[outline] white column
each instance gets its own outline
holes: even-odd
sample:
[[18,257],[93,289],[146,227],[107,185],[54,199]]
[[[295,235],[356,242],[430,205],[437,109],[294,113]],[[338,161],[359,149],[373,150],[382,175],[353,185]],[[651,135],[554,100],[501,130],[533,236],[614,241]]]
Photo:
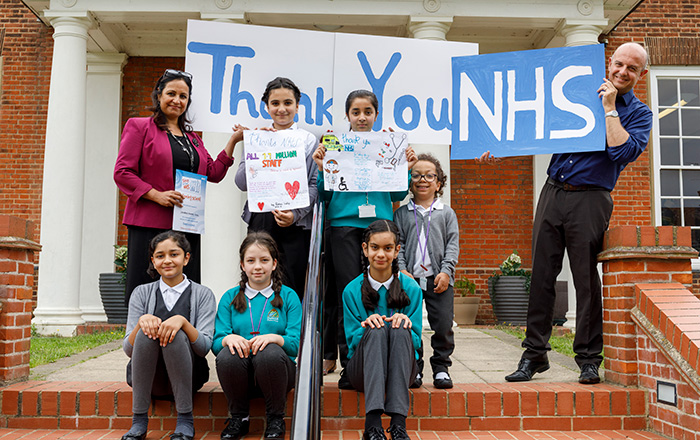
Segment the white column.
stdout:
[[[419,39],[446,41],[446,34],[449,30],[453,20],[452,17],[411,17],[409,25],[409,30],[414,38]],[[450,149],[449,145],[425,144],[411,144],[417,154],[424,153],[432,153],[440,162],[444,171],[448,177],[448,182],[444,189],[442,200],[449,205],[450,201]],[[427,317],[427,311],[423,302],[422,308],[423,328],[430,329]]]
[[[566,39],[565,47],[593,44],[597,44],[599,36],[602,30],[607,24],[607,20],[566,20],[560,32]],[[564,259],[562,272],[558,279],[567,281],[568,301],[568,310],[566,314],[567,322],[563,325],[568,328],[575,328],[576,324],[576,291],[570,269],[570,264],[567,252]],[[537,190],[536,197],[539,197],[541,185]],[[545,166],[543,171],[547,171]]]
[[113,171],[116,160],[120,138],[122,69],[127,59],[127,54],[111,53],[88,53],[87,58],[85,161],[86,165],[85,176],[83,210],[83,240],[81,254],[80,306],[85,322],[106,320],[99,293],[98,273],[114,272],[114,247],[118,222],[118,191],[112,178]]
[[[243,207],[247,199],[247,194],[239,190],[234,181],[235,174],[239,164],[243,148],[243,143],[239,143],[234,149],[234,163],[224,180],[217,184],[208,184],[206,195],[205,219],[206,229],[201,241],[202,283],[213,291],[218,301],[225,291],[237,285],[240,280],[240,268],[238,251],[241,243],[247,232],[247,225],[241,218]],[[204,132],[203,138],[206,148],[214,158],[222,150],[231,134]],[[201,18],[207,20],[231,23],[245,23],[244,14],[218,13],[202,13]]]
[[87,31],[91,22],[85,17],[56,17],[50,20],[54,30],[54,43],[48,108],[43,180],[41,227],[41,243],[43,247],[40,259],[38,287],[38,301],[33,322],[41,334],[56,333],[67,336],[74,334],[76,326],[83,323],[79,306],[80,273],[82,238],[84,182],[85,139],[86,55]]
[[[234,163],[224,180],[217,184],[208,183],[206,191],[205,222],[205,233],[202,237],[201,245],[202,283],[213,291],[218,300],[225,291],[237,285],[240,280],[239,259],[238,251],[241,243],[247,232],[247,225],[241,218],[243,207],[247,199],[247,194],[239,190],[235,184],[234,179],[240,160],[243,148],[243,143],[239,143],[234,150]],[[227,134],[204,132],[203,139],[206,147],[213,158],[222,150],[231,135]]]

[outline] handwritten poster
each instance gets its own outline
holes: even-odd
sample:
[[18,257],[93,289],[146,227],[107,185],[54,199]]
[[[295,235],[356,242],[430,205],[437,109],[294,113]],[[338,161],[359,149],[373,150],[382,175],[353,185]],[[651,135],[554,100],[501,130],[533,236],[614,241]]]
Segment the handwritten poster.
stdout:
[[327,150],[324,159],[324,186],[325,190],[356,192],[379,191],[404,191],[408,187],[407,164],[405,152],[408,145],[407,132],[342,132],[323,135],[322,141]]
[[206,176],[180,170],[176,170],[175,190],[181,193],[184,197],[181,208],[175,205],[173,215],[173,224],[172,229],[178,231],[199,234],[204,234],[205,228],[204,213],[205,215],[205,193],[207,180]]
[[453,92],[452,159],[473,159],[488,150],[496,157],[572,152],[600,151],[605,149],[605,120],[603,108],[597,91],[605,76],[604,45],[585,45],[581,46],[459,57],[452,58]]
[[285,210],[306,207],[310,205],[305,157],[305,143],[306,135],[305,131],[287,130],[274,132],[261,130],[246,130],[244,134],[248,203],[250,212],[269,212],[276,209]]

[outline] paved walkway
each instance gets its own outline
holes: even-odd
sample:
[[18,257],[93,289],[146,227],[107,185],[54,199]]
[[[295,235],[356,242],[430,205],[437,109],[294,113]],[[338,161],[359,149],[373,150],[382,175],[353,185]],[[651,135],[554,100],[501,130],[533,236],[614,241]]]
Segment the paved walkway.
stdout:
[[[499,330],[486,327],[473,327],[471,328],[455,328],[455,338],[456,348],[452,357],[453,363],[450,372],[455,383],[505,383],[504,376],[515,370],[522,352],[518,339]],[[62,359],[54,363],[32,368],[31,373],[31,380],[70,381],[82,380],[89,381],[125,381],[125,369],[128,359],[121,349],[121,342],[113,342],[77,355]],[[553,352],[549,356],[551,367],[549,371],[535,376],[534,381],[551,382],[566,382],[577,381],[579,372],[577,366],[572,358]],[[430,330],[423,334],[426,358],[426,370],[423,374],[429,379],[424,383],[431,386],[432,373],[430,369],[429,358],[432,353],[430,346]],[[210,381],[217,381],[213,354],[209,353],[208,358],[211,368]],[[337,381],[339,377],[338,371],[323,378],[325,382]]]

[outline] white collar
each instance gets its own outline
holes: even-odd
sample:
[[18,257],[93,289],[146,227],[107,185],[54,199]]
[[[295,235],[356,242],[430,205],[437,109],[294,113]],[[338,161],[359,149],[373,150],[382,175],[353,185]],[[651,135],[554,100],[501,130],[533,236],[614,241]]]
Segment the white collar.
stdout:
[[161,277],[159,281],[159,288],[162,294],[168,290],[173,290],[179,294],[182,294],[185,290],[190,284],[190,282],[185,274],[183,272],[183,281],[177,285],[173,287],[171,287],[165,283]]
[[[427,212],[428,208],[426,208],[421,205],[417,205],[414,200],[412,199],[411,198],[411,203],[408,203],[408,210],[413,211],[416,206],[417,206],[420,212],[421,209]],[[444,208],[444,204],[439,197],[437,198],[436,198],[433,204],[433,210],[440,210]]]
[[246,283],[245,294],[247,298],[251,300],[259,294],[262,294],[264,297],[269,299],[273,294],[274,292],[272,288],[272,283],[268,286],[262,290],[258,290],[252,289],[248,283]]
[[393,274],[389,279],[384,282],[380,282],[374,279],[368,272],[368,277],[371,287],[377,291],[379,291],[380,287],[383,286],[388,290],[389,290],[391,284],[394,278]]

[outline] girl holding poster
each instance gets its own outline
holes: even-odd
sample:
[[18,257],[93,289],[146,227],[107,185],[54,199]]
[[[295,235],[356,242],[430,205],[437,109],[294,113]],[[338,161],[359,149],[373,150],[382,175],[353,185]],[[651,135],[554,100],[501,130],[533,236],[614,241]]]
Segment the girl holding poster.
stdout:
[[[339,346],[341,366],[346,367],[348,350],[343,327],[343,311],[341,299],[345,286],[362,272],[362,231],[373,222],[380,219],[393,220],[393,202],[403,201],[409,190],[393,192],[333,192],[324,190],[323,160],[327,149],[320,143],[313,156],[319,170],[317,182],[321,199],[328,202],[326,218],[330,223],[330,242],[334,245],[325,247],[327,256],[332,262],[336,288],[336,295],[328,294],[324,306],[324,353],[323,372],[326,374],[335,370],[337,353],[336,345]],[[366,132],[371,131],[378,114],[378,100],[374,93],[366,90],[355,90],[348,95],[345,104],[345,112],[350,124],[351,131]],[[417,160],[415,153],[410,147],[405,150],[409,171]],[[342,371],[338,387],[347,389],[351,387]]]
[[422,311],[422,291],[414,279],[400,272],[397,259],[400,248],[398,227],[392,221],[377,220],[364,230],[362,244],[364,273],[352,280],[343,291],[344,325],[349,350],[348,354],[347,377],[353,388],[364,393],[366,418],[363,440],[386,440],[382,426],[381,415],[386,414],[391,418],[388,430],[393,440],[410,440],[405,428],[410,400],[408,389],[417,371],[417,350],[421,345]]
[[[317,141],[314,135],[298,127],[294,120],[297,113],[301,92],[291,79],[278,77],[268,83],[262,97],[273,122],[272,127],[262,129],[272,131],[293,130],[305,133],[305,153],[310,205],[304,208],[251,213],[248,202],[244,206],[242,218],[248,225],[248,232],[257,231],[267,231],[280,247],[280,263],[285,277],[285,281],[302,299],[305,288],[305,281],[311,232],[313,207],[317,200],[316,173],[312,157]],[[248,191],[245,156],[243,157],[236,172],[235,180],[237,187],[243,191]],[[243,140],[243,132],[248,128],[237,125],[233,127],[235,143]]]
[[251,232],[244,240],[240,247],[241,280],[239,285],[227,291],[220,300],[216,318],[216,328],[212,350],[216,355],[216,369],[224,393],[227,399],[230,418],[221,435],[221,440],[234,440],[246,435],[249,430],[249,403],[251,398],[262,393],[265,403],[267,421],[264,439],[285,438],[285,424],[284,419],[287,394],[294,386],[296,370],[295,359],[298,353],[301,324],[301,307],[299,298],[293,290],[282,284],[282,275],[278,265],[279,251],[273,239],[266,232]]
[[[150,241],[161,232],[173,228],[173,206],[182,206],[184,195],[175,189],[175,174],[177,169],[207,176],[209,182],[218,182],[222,180],[233,163],[234,140],[233,136],[215,159],[210,156],[200,137],[193,131],[186,113],[191,104],[192,74],[168,68],[158,80],[151,95],[153,105],[149,110],[154,114],[150,117],[131,118],[125,123],[114,171],[114,181],[122,192],[128,197],[122,223],[127,226],[129,257],[126,274],[126,290],[125,301],[127,305],[131,294],[135,287],[153,281],[147,272],[150,262],[148,251]],[[200,235],[187,233],[186,237],[193,247],[192,258],[184,271],[191,280],[200,282]]]
[[146,438],[148,422],[148,411],[151,405],[152,396],[173,396],[177,412],[177,421],[174,433],[170,438],[174,440],[192,440],[194,436],[193,395],[209,379],[209,369],[205,357],[212,345],[216,307],[215,297],[210,289],[188,279],[183,272],[191,257],[190,243],[180,232],[166,231],[156,236],[150,243],[151,270],[160,275],[160,280],[139,286],[134,291],[130,302],[123,350],[131,359],[127,367],[127,381],[133,388],[132,405],[133,417],[132,426],[121,440],[142,440]]

